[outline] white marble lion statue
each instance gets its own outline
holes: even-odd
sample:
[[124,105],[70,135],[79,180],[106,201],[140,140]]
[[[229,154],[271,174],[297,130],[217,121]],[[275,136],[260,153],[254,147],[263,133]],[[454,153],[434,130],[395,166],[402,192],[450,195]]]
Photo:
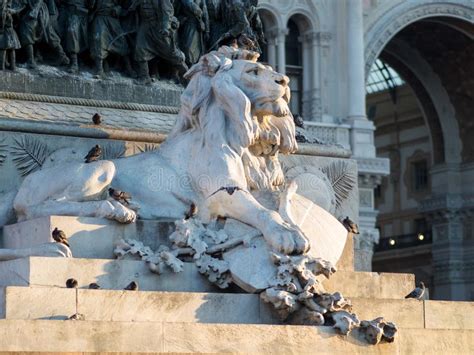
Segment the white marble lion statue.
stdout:
[[[223,47],[204,56],[185,75],[190,81],[181,98],[181,107],[175,126],[165,142],[156,150],[133,156],[109,161],[103,160],[86,164],[75,161],[64,162],[38,171],[25,178],[14,200],[13,206],[19,221],[50,215],[62,215],[104,217],[123,223],[133,223],[137,217],[143,219],[182,219],[193,203],[198,207],[199,217],[204,221],[219,216],[233,218],[259,229],[272,249],[288,254],[306,252],[309,248],[308,240],[298,227],[284,220],[280,214],[265,207],[254,197],[258,191],[276,189],[285,183],[277,155],[296,152],[295,128],[288,104],[290,97],[287,77],[257,62],[258,55],[249,51],[227,47]],[[140,208],[134,208],[107,197],[109,186],[133,195],[133,202]]]

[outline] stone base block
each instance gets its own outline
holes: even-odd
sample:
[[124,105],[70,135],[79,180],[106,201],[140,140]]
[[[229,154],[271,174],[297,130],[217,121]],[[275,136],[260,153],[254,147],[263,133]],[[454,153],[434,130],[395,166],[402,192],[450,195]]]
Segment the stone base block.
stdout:
[[164,352],[185,353],[197,352],[202,353],[264,353],[299,354],[306,353],[333,354],[470,354],[474,346],[474,331],[459,330],[400,329],[394,343],[375,346],[368,345],[357,331],[346,337],[338,335],[332,328],[324,327],[257,325],[243,325],[176,323],[112,322],[78,321],[12,320],[2,320],[0,324],[0,349],[1,353],[12,352],[107,352],[160,353]]
[[207,279],[200,274],[194,264],[185,263],[183,272],[176,274],[167,269],[162,275],[152,274],[144,261],[125,260],[81,259],[31,257],[17,260],[0,262],[0,286],[36,286],[65,287],[66,280],[70,278],[77,279],[79,288],[87,288],[90,283],[97,283],[104,289],[121,290],[132,281],[138,282],[140,289],[144,291],[158,291],[217,292],[218,288],[209,283]]
[[[0,303],[4,305],[2,313],[6,319],[65,319],[75,313],[83,314],[88,321],[180,322],[201,323],[256,324],[280,324],[273,311],[255,294],[205,293],[175,292],[161,292],[73,289],[46,287],[6,287],[2,293],[3,297]],[[361,320],[371,320],[380,316],[395,323],[399,328],[422,329],[420,328],[467,329],[474,330],[474,303],[465,303],[428,301],[428,306],[423,301],[413,300],[372,299],[352,298],[353,310]],[[442,308],[445,314],[449,314],[449,319],[444,321],[438,310]]]
[[[30,257],[16,260],[0,262],[0,286],[41,286],[64,287],[66,279],[73,277],[78,281],[80,288],[87,288],[90,283],[94,282],[99,284],[104,289],[122,289],[132,281],[137,281],[142,291],[173,291],[204,292],[218,292],[218,288],[210,284],[206,278],[199,274],[194,264],[185,263],[183,272],[178,274],[168,271],[159,276],[150,272],[144,261],[95,259]],[[325,279],[323,283],[326,289],[331,292],[339,291],[347,297],[378,298],[386,298],[401,299],[414,288],[414,276],[410,274],[397,274],[344,271],[338,271],[329,280]]]
[[70,316],[76,313],[83,314],[88,321],[105,321],[114,322],[118,321],[149,322],[182,322],[205,323],[254,324],[266,323],[268,315],[260,315],[260,300],[257,295],[245,294],[161,292],[95,290],[40,287],[6,287],[3,292],[3,314],[6,319],[34,319],[65,320]]
[[174,230],[174,223],[170,221],[146,221],[140,220],[135,223],[126,225],[105,219],[98,218],[63,216],[49,216],[22,222],[4,227],[3,235],[4,243],[4,248],[24,248],[52,241],[51,232],[56,227],[66,233],[74,256],[78,258],[93,258],[110,259],[114,258],[113,252],[116,241],[123,238],[138,239],[155,250],[160,244],[169,244],[168,237]]

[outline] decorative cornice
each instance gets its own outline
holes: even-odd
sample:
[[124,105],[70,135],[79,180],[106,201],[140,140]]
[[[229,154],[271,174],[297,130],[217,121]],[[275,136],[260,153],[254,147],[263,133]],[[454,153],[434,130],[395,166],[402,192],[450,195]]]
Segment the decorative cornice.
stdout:
[[357,163],[358,167],[359,175],[363,175],[367,174],[374,175],[387,176],[390,172],[390,163],[389,159],[385,158],[357,158]]

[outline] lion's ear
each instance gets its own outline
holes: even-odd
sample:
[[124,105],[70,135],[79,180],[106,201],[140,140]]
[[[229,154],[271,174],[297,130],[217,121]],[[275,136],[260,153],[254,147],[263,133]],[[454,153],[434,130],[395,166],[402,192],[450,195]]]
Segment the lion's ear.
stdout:
[[227,123],[227,140],[230,146],[236,151],[240,153],[242,149],[250,146],[254,141],[255,132],[255,127],[251,113],[251,103],[243,91],[235,85],[231,77],[226,74],[220,74],[212,79],[212,85],[213,91],[219,105],[226,115]]

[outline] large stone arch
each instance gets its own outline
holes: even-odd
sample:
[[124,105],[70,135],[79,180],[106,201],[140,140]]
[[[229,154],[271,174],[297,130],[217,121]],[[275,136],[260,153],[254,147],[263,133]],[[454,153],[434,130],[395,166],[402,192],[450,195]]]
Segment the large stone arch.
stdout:
[[370,69],[383,50],[392,38],[404,28],[417,21],[428,18],[441,16],[464,20],[473,24],[474,22],[474,10],[472,0],[446,0],[442,1],[436,0],[431,2],[409,1],[404,1],[400,3],[381,15],[366,31],[365,36],[365,63],[366,75],[368,75]]
[[267,30],[275,30],[279,29],[284,28],[286,23],[280,14],[280,12],[275,7],[270,4],[265,3],[263,4],[259,4],[258,10],[263,23]]
[[299,29],[302,34],[310,32],[315,31],[319,28],[319,21],[317,15],[311,13],[304,9],[298,8],[294,8],[286,17],[285,22],[285,26],[291,18],[298,24]]
[[[433,149],[433,162],[437,164],[445,162],[456,163],[461,163],[462,141],[459,132],[459,126],[456,116],[455,108],[451,102],[449,96],[440,79],[432,70],[430,66],[419,53],[404,42],[394,39],[390,43],[384,50],[390,56],[394,58],[404,65],[407,69],[412,78],[405,76],[408,83],[411,84],[417,93],[417,98],[425,117],[425,121],[430,133],[430,139]],[[387,57],[389,64],[393,64],[395,68],[399,72],[404,70],[391,61]]]

